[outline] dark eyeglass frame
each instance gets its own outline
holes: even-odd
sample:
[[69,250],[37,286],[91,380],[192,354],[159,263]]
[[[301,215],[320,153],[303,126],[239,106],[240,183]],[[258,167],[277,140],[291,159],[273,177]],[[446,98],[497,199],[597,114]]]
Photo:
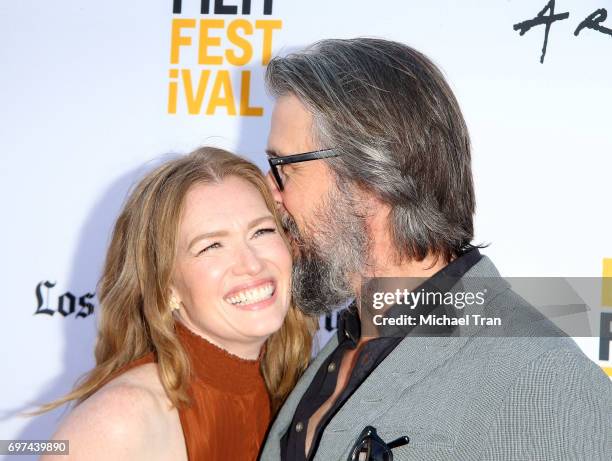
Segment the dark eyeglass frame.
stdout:
[[378,435],[375,428],[371,426],[366,426],[362,432],[351,450],[347,461],[360,461],[359,455],[365,451],[367,461],[393,461],[393,456],[392,449],[408,444],[410,440],[408,436],[402,436],[386,444]]
[[289,164],[334,157],[340,156],[339,154],[335,149],[332,148],[326,149],[277,157],[268,157],[268,161],[270,166],[270,169],[280,191],[284,191],[284,187],[282,179],[278,170],[278,166]]

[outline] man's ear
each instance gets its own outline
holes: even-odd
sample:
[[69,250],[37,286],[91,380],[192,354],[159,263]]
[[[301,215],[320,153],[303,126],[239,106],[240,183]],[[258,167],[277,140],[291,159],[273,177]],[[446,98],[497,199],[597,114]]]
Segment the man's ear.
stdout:
[[372,191],[359,186],[355,191],[356,204],[362,217],[364,218],[369,241],[369,245],[368,265],[376,271],[381,261],[387,261],[394,253],[392,249],[394,246],[391,231],[390,219],[392,209],[390,205],[382,200],[377,194]]
[[385,202],[373,191],[358,185],[357,185],[352,188],[351,193],[355,202],[363,213],[363,214],[367,221],[376,220],[386,220],[391,212],[391,206]]

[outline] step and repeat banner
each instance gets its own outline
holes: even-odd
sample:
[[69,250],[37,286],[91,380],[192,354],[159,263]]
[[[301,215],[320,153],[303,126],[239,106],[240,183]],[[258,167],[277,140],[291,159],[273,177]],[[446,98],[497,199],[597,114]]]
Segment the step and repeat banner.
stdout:
[[[46,439],[52,435],[62,409],[33,419],[20,417],[17,413],[65,394],[77,378],[92,367],[98,305],[95,291],[112,225],[131,185],[162,160],[206,144],[226,148],[250,158],[266,171],[265,148],[272,104],[263,87],[264,68],[273,55],[287,53],[323,38],[382,37],[407,43],[428,55],[442,69],[457,96],[471,132],[477,201],[476,241],[491,243],[485,251],[507,277],[612,277],[612,83],[612,17],[612,3],[607,0],[493,0],[487,1],[325,0],[156,0],[88,2],[72,0],[45,1],[0,2],[1,121],[0,126],[0,197],[3,217],[0,233],[2,243],[0,348],[3,366],[0,384],[0,439]],[[589,357],[612,374],[609,350],[612,295],[603,283],[601,293],[601,335],[575,339]],[[334,333],[336,317],[321,319],[320,343]]]

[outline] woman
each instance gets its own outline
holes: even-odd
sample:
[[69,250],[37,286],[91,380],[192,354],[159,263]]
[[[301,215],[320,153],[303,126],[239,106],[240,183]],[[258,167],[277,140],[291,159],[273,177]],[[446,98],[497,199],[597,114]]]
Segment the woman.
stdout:
[[266,182],[256,165],[220,149],[203,148],[183,157],[166,163],[145,177],[131,194],[115,227],[98,291],[102,308],[96,350],[96,366],[75,390],[62,399],[44,407],[44,411],[73,400],[79,404],[58,429],[54,439],[69,439],[71,459],[250,460],[257,456],[271,418],[308,363],[315,322],[290,304],[291,256]]

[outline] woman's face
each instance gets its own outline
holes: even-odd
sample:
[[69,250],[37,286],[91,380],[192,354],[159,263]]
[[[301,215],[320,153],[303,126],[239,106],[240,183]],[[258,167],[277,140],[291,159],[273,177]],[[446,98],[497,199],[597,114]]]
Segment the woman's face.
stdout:
[[186,196],[179,230],[177,254],[173,274],[172,291],[181,303],[180,315],[184,323],[193,330],[212,342],[234,354],[246,358],[256,358],[265,339],[282,326],[290,301],[291,257],[284,241],[278,231],[273,217],[258,190],[246,180],[232,176],[217,184],[197,184],[190,189]]

